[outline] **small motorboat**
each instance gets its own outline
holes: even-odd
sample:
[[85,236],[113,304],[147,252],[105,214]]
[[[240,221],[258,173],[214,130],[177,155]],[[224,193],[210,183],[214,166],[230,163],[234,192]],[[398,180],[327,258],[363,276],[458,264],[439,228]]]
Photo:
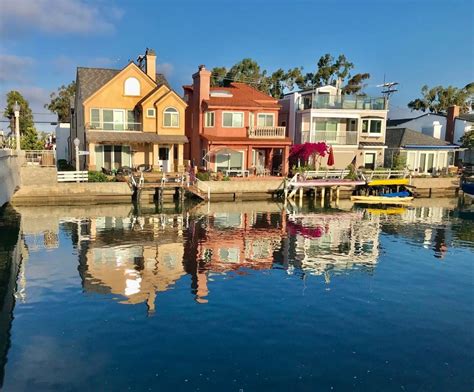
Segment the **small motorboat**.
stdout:
[[409,179],[381,179],[369,181],[364,187],[357,188],[351,199],[354,203],[364,204],[387,205],[407,205],[414,199],[414,195],[409,186]]

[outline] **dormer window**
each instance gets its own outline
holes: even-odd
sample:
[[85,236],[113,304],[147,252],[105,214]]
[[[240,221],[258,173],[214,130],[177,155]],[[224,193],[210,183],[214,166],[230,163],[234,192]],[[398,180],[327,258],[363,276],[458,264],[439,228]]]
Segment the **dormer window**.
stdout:
[[140,83],[137,78],[133,77],[130,77],[125,80],[124,87],[124,95],[129,96],[140,96]]

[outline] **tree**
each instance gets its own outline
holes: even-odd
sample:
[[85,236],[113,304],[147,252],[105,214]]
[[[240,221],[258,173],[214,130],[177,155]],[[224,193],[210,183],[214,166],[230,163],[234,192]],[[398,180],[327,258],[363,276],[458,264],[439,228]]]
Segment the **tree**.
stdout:
[[359,94],[361,91],[365,86],[362,82],[370,78],[370,74],[368,73],[358,73],[348,80],[347,84],[342,88],[342,93],[345,94]]
[[462,88],[459,88],[452,86],[445,87],[441,86],[436,86],[430,89],[426,84],[422,87],[421,92],[422,96],[413,100],[408,103],[408,107],[413,110],[430,111],[428,112],[445,114],[450,106],[456,105],[460,107],[460,113],[467,113],[470,109],[470,100],[474,94],[474,84],[471,83]]
[[70,122],[70,99],[73,98],[76,92],[76,84],[73,80],[68,86],[63,85],[57,89],[59,90],[50,94],[50,103],[43,106],[52,112],[57,114],[59,122]]
[[255,60],[249,58],[245,58],[228,69],[225,67],[214,67],[211,71],[211,86],[215,87],[218,86],[224,87],[228,86],[233,82],[239,82],[246,83],[259,90],[276,98],[281,98],[285,89],[292,90],[297,82],[301,82],[303,78],[301,72],[301,68],[294,68],[287,71],[279,69],[269,75],[267,71],[262,69]]
[[12,121],[10,127],[13,132],[14,130],[14,115],[13,106],[17,101],[20,106],[19,124],[20,136],[21,134],[20,142],[21,148],[25,150],[35,150],[44,148],[44,143],[39,140],[37,132],[34,125],[33,115],[28,102],[18,91],[11,91],[7,93],[7,105],[4,111],[4,116]]
[[20,106],[19,124],[20,134],[23,134],[26,130],[30,128],[34,128],[33,115],[28,102],[18,91],[13,90],[7,93],[6,100],[7,105],[4,111],[4,117],[5,117],[11,120],[10,130],[15,131],[14,124],[14,115],[13,106],[17,101]]
[[470,149],[474,149],[474,130],[471,130],[467,132],[460,138],[461,144],[462,142],[462,147]]

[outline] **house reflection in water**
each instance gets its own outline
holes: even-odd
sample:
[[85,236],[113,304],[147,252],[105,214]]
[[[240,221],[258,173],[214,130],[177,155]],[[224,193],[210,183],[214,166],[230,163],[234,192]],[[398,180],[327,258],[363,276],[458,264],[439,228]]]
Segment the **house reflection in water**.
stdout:
[[84,289],[89,292],[114,294],[120,296],[122,303],[131,304],[146,303],[149,313],[154,313],[156,293],[166,291],[185,274],[183,263],[183,219],[181,215],[161,215],[161,216],[98,218],[91,219],[88,224],[90,232],[90,241],[85,241],[82,245],[79,269]]
[[363,267],[370,272],[376,265],[379,254],[379,240],[380,230],[379,217],[368,214],[361,211],[351,212],[340,212],[327,213],[307,213],[303,214],[293,213],[289,215],[288,224],[289,233],[293,240],[291,245],[294,249],[294,256],[288,270],[291,274],[295,268],[305,274],[324,275],[326,282],[330,283],[330,272],[337,272],[349,269],[355,266]]

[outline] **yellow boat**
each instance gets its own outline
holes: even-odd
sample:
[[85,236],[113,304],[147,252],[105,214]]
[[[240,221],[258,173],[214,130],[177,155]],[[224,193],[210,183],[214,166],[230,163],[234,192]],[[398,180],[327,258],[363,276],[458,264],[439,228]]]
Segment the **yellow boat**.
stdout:
[[358,203],[369,204],[400,205],[405,205],[410,204],[413,199],[412,196],[401,197],[367,196],[351,196],[351,201]]
[[367,183],[368,186],[390,186],[405,185],[409,185],[409,179],[405,178],[400,178],[396,179],[380,179],[372,180]]

